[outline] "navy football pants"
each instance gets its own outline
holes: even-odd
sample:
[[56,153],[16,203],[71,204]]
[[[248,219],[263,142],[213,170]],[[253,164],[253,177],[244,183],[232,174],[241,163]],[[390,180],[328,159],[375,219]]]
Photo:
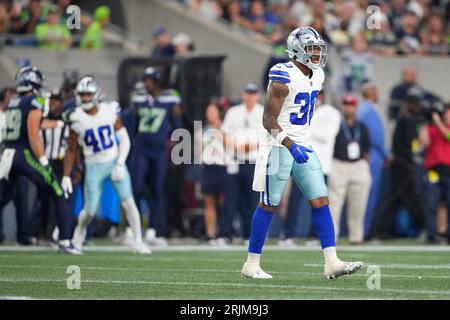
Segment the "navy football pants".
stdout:
[[65,240],[71,238],[69,222],[70,224],[70,214],[67,210],[66,202],[64,197],[64,193],[54,173],[40,164],[36,158],[29,149],[24,149],[16,146],[16,151],[9,176],[9,180],[2,179],[0,182],[0,208],[2,208],[13,198],[15,186],[19,176],[24,176],[35,184],[39,191],[46,191],[47,194],[50,194],[54,201],[56,208],[56,220],[58,228],[59,228],[60,240]]

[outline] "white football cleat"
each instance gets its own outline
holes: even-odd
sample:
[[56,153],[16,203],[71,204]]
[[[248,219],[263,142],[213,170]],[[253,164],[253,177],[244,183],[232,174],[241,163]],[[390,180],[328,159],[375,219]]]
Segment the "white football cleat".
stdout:
[[363,267],[363,262],[359,261],[355,262],[344,262],[342,261],[338,260],[332,263],[326,263],[324,269],[324,274],[327,279],[335,279],[343,275],[350,274],[354,273],[355,272]]
[[133,246],[133,252],[139,254],[151,254],[151,250],[150,249],[145,243],[141,242],[142,243],[135,243]]
[[246,278],[259,279],[273,279],[272,275],[269,274],[262,270],[258,263],[250,263],[246,262],[243,267],[241,273],[242,276]]
[[144,239],[149,245],[158,246],[167,246],[168,244],[168,242],[166,238],[162,237],[156,237],[156,230],[150,228],[146,231]]

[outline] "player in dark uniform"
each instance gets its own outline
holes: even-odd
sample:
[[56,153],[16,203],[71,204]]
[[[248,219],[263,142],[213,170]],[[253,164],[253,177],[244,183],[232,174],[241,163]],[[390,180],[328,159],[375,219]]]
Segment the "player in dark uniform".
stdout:
[[39,190],[46,190],[53,198],[56,208],[56,220],[59,231],[59,252],[75,254],[80,253],[72,246],[68,212],[64,193],[51,168],[44,152],[44,148],[39,133],[45,99],[40,96],[43,80],[43,74],[35,67],[24,67],[16,74],[16,87],[18,95],[11,98],[6,113],[6,125],[3,134],[5,146],[0,163],[0,208],[4,207],[11,199],[14,186],[19,176],[25,176],[35,184]]
[[151,215],[149,227],[155,230],[156,236],[152,235],[153,230],[147,231],[145,238],[150,244],[167,244],[164,238],[166,233],[165,214],[165,208],[163,195],[164,185],[168,168],[168,151],[167,140],[171,131],[181,127],[182,123],[181,115],[180,98],[174,90],[162,90],[161,85],[161,73],[155,69],[150,67],[145,69],[143,80],[146,92],[138,94],[133,97],[133,103],[137,116],[137,133],[133,143],[134,147],[130,167],[134,195],[137,204],[142,195],[145,184],[148,184],[150,192],[150,211]]

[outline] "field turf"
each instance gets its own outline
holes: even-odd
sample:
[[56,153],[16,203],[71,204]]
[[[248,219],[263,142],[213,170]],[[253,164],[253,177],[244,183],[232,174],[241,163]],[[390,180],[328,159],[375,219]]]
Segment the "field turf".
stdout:
[[[340,248],[340,258],[347,260],[362,260],[366,267],[355,274],[334,280],[326,280],[323,276],[323,259],[319,248],[299,247],[295,249],[284,249],[274,246],[268,246],[263,254],[262,267],[275,277],[271,280],[255,280],[243,279],[239,273],[246,256],[245,248],[237,246],[222,250],[204,246],[172,246],[154,250],[150,256],[140,256],[118,247],[119,251],[114,251],[114,247],[91,246],[83,256],[60,255],[50,249],[40,248],[31,250],[14,247],[0,247],[0,298],[89,299],[450,299],[450,247],[404,246],[374,246],[356,247],[344,246]],[[67,289],[67,268],[71,265],[79,266],[81,273],[81,290],[71,290]],[[379,266],[381,274],[381,289],[368,290],[367,284],[369,265]]]

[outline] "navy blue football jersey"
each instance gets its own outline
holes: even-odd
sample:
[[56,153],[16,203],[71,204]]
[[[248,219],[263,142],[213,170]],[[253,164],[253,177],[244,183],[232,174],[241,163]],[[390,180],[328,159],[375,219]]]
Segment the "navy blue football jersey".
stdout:
[[6,125],[3,133],[4,141],[7,146],[20,146],[24,148],[30,148],[27,124],[28,115],[32,110],[39,109],[43,111],[45,102],[44,98],[42,97],[31,95],[33,96],[15,96],[11,98],[6,111]]
[[165,146],[169,134],[174,127],[172,123],[172,111],[175,106],[180,104],[180,97],[172,90],[166,90],[160,95],[154,98],[149,95],[136,95],[133,99],[133,103],[136,109],[138,121],[137,129],[136,142],[150,148],[161,147]]

